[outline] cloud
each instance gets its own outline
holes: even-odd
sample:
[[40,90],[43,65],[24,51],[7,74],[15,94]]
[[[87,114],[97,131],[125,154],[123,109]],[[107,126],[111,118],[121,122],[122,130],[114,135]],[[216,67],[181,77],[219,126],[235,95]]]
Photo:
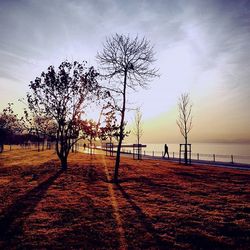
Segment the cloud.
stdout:
[[[188,1],[182,0],[136,1],[130,0],[126,1],[100,0],[87,1],[77,0],[46,0],[42,1],[26,0],[0,1],[0,85],[5,85],[5,79],[9,79],[7,88],[11,91],[11,82],[19,81],[19,85],[27,83],[32,80],[50,65],[58,65],[63,59],[76,60],[87,60],[92,64],[96,64],[95,57],[96,53],[101,50],[105,37],[116,32],[134,35],[144,36],[150,40],[155,46],[157,65],[160,69],[161,78],[154,81],[150,90],[139,92],[137,100],[145,104],[145,113],[156,115],[166,112],[175,105],[179,95],[183,91],[193,92],[196,99],[195,95],[200,96],[209,95],[208,99],[212,100],[215,89],[223,89],[225,95],[232,101],[242,103],[238,108],[239,112],[246,112],[246,106],[249,105],[250,53],[250,2],[246,0],[216,0],[206,1],[192,0]],[[147,102],[148,97],[152,99],[152,104]]]

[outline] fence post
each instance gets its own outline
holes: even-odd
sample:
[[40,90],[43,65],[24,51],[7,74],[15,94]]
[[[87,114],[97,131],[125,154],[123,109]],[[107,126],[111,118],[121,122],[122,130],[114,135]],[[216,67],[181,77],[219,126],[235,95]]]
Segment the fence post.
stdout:
[[199,153],[197,153],[197,160],[199,160]]
[[154,152],[153,150],[152,155],[154,158]]
[[175,157],[175,153],[173,151],[173,160]]
[[213,154],[213,160],[215,163],[215,154]]
[[231,155],[231,162],[233,165],[234,162],[233,155]]

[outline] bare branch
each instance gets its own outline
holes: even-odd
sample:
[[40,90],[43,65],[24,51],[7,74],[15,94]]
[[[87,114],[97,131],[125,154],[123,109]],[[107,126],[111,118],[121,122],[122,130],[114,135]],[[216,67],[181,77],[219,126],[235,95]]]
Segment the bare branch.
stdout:
[[119,128],[119,139],[117,151],[117,155],[115,169],[115,181],[117,181],[121,146],[125,131],[125,115],[127,100],[127,89],[129,88],[135,90],[139,87],[145,88],[152,79],[158,76],[158,70],[150,66],[155,62],[153,48],[148,40],[144,38],[140,39],[138,37],[132,38],[128,35],[128,36],[116,34],[106,39],[104,46],[103,47],[103,51],[97,54],[97,59],[102,69],[105,73],[101,75],[111,80],[109,83],[118,83],[118,87],[113,85],[111,88],[116,94],[119,93],[121,98],[119,108],[115,109],[120,111],[121,117]]
[[187,143],[187,141],[188,135],[192,128],[192,118],[193,120],[192,113],[192,105],[190,102],[189,94],[185,93],[183,94],[182,94],[179,100],[178,106],[179,110],[179,116],[177,121],[176,121],[179,128],[181,134],[184,138],[185,139],[185,143]]
[[140,108],[138,107],[135,112],[134,121],[134,127],[132,131],[133,133],[136,137],[136,143],[139,144],[140,144],[140,140],[143,134],[142,121],[142,114]]

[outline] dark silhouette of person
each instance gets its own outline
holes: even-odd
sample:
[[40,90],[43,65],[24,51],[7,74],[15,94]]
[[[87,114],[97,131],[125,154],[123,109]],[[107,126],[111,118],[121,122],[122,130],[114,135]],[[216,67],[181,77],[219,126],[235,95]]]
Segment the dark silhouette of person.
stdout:
[[169,156],[168,147],[166,143],[164,146],[164,153],[163,158],[165,158],[166,153],[167,155],[169,160]]
[[86,144],[84,142],[83,148],[84,146],[84,151],[86,148]]

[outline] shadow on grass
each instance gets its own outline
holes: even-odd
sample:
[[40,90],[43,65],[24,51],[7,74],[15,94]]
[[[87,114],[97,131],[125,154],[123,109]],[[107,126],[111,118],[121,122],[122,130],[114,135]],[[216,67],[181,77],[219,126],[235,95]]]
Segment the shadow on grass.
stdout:
[[34,210],[37,205],[42,199],[48,189],[53,183],[61,174],[64,171],[58,171],[53,175],[43,182],[16,200],[15,203],[6,209],[6,213],[1,215],[0,220],[0,240],[8,247],[8,243],[22,233],[22,227],[24,223],[26,217],[28,217]]
[[152,190],[156,189],[159,190],[168,190],[172,189],[177,190],[183,190],[183,188],[179,185],[175,183],[171,182],[167,183],[161,183],[158,181],[152,181],[152,178],[149,178],[141,176],[142,177],[138,177],[124,178],[120,180],[119,179],[119,183],[129,183],[134,182],[142,184],[149,187]]
[[168,243],[162,240],[157,231],[152,224],[150,220],[150,219],[136,203],[132,200],[129,194],[127,193],[126,192],[119,183],[117,184],[116,184],[118,189],[121,193],[122,195],[127,201],[129,203],[136,213],[140,221],[148,233],[150,233],[154,241],[155,245],[154,247],[155,247],[158,249],[165,249],[172,246]]

